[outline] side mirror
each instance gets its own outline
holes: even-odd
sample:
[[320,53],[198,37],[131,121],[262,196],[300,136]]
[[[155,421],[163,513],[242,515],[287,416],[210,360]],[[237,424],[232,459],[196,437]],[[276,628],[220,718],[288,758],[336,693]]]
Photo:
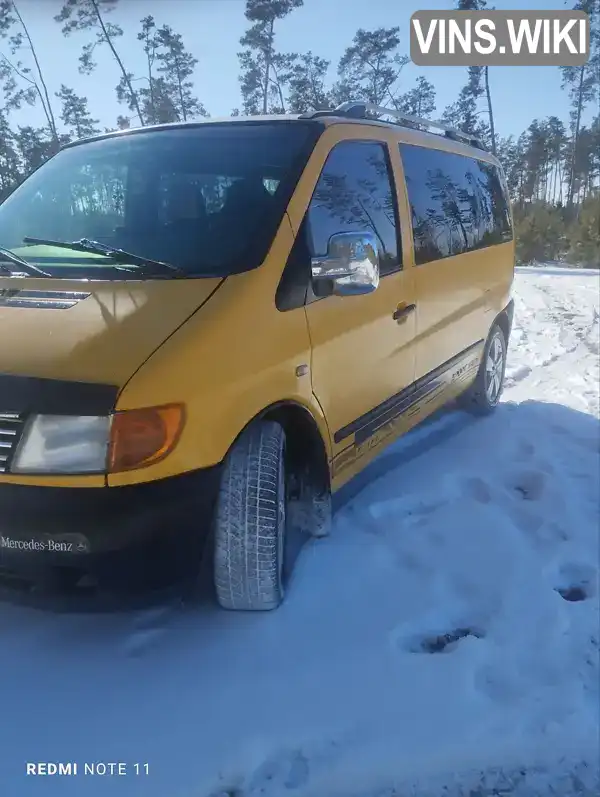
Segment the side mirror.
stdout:
[[[379,284],[379,247],[376,236],[369,232],[349,232],[335,234],[329,239],[327,256],[317,257],[311,259],[311,269],[316,295],[326,295],[330,293],[341,296],[366,294],[376,290]],[[333,283],[331,289],[323,291],[326,285]]]

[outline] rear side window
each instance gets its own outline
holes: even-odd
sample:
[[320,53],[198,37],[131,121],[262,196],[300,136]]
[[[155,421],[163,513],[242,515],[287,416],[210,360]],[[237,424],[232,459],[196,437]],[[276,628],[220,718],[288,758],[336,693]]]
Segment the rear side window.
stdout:
[[421,264],[511,240],[512,236],[508,199],[498,171],[494,165],[458,154],[406,144],[399,144],[403,163],[411,211],[416,265]]
[[332,235],[344,232],[368,231],[374,233],[379,243],[381,256],[380,270],[383,276],[401,268],[401,250],[398,243],[399,231],[394,183],[391,174],[386,145],[376,142],[347,141],[336,145],[327,158],[312,198],[308,213],[308,238],[312,257],[327,255],[328,242]]

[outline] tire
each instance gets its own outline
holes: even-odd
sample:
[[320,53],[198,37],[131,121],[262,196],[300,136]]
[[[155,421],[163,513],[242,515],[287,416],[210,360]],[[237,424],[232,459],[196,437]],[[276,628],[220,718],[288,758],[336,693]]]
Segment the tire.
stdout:
[[489,415],[497,408],[502,394],[503,389],[507,355],[507,341],[504,333],[499,325],[495,324],[492,328],[486,342],[480,367],[474,383],[463,395],[461,403],[465,409],[476,415]]
[[269,611],[279,606],[284,598],[283,576],[286,512],[285,433],[279,424],[269,421],[258,421],[250,426],[234,444],[225,460],[213,520],[214,550],[214,579],[217,601],[223,609],[247,611]]

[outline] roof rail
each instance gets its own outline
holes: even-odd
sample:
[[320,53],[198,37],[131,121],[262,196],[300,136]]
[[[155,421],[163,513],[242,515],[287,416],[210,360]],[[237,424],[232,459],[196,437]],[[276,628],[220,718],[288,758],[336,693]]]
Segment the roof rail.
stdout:
[[332,111],[320,111],[302,115],[306,117],[313,117],[331,115],[338,115],[358,119],[366,119],[368,113],[380,115],[387,115],[394,118],[395,123],[401,124],[405,122],[442,131],[446,137],[485,150],[485,146],[480,139],[459,129],[448,126],[442,123],[405,113],[396,109],[376,105],[372,103],[357,101],[350,101],[341,104]]

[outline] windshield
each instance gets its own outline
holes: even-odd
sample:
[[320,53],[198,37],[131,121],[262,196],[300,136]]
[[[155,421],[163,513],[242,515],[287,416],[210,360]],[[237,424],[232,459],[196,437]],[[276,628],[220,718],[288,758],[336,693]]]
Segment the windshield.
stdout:
[[298,122],[241,122],[149,131],[88,142],[61,151],[35,172],[0,206],[0,245],[55,276],[93,275],[111,263],[101,256],[23,243],[26,237],[66,242],[88,239],[141,257],[168,263],[185,270],[189,276],[223,276],[257,267],[266,255],[315,138],[315,125]]

